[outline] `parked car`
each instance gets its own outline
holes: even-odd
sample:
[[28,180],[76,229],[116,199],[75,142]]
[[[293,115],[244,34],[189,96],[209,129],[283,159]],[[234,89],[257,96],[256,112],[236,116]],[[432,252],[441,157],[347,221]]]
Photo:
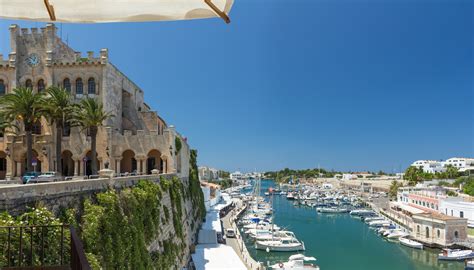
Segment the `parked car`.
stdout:
[[49,171],[47,172],[41,173],[35,180],[34,178],[34,182],[38,183],[45,182],[55,182],[61,180],[61,179],[57,174],[57,173],[53,171]]
[[236,236],[235,231],[232,229],[226,229],[226,237],[229,238],[235,238]]
[[23,184],[31,183],[32,180],[37,178],[40,174],[41,173],[37,172],[31,171],[33,172],[26,172],[22,177]]

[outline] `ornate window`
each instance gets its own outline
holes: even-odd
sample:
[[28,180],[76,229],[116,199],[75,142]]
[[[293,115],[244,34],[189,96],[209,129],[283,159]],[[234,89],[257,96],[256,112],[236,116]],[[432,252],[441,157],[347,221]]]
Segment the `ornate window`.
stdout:
[[76,81],[76,94],[81,94],[82,96],[83,92],[83,83],[81,78],[78,78]]
[[6,93],[6,89],[5,84],[3,80],[0,80],[0,95],[4,95]]
[[39,92],[41,92],[45,90],[45,84],[43,79],[40,79],[37,84],[38,93]]
[[71,92],[71,83],[69,78],[65,78],[63,81],[63,88],[67,90],[69,92]]
[[25,87],[31,89],[33,89],[33,85],[31,80],[29,79],[27,79],[25,83]]
[[88,81],[88,92],[89,96],[91,94],[96,94],[96,88],[95,79],[93,78],[89,78]]

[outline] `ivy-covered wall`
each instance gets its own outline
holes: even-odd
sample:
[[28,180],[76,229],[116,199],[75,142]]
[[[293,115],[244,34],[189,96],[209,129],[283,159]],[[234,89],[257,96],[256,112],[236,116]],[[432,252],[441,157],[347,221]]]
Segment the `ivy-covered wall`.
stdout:
[[[108,190],[85,200],[80,207],[62,209],[57,218],[43,206],[39,206],[17,217],[13,217],[6,213],[0,214],[0,226],[5,225],[31,224],[71,224],[75,226],[81,237],[89,261],[94,269],[179,269],[187,263],[197,230],[205,215],[203,196],[198,178],[196,161],[197,153],[194,149],[191,153],[190,175],[186,182],[176,177],[167,179],[163,178],[157,183],[145,180],[141,181],[134,187],[120,190]],[[6,260],[6,247],[1,246],[6,235],[0,230],[0,268]]]

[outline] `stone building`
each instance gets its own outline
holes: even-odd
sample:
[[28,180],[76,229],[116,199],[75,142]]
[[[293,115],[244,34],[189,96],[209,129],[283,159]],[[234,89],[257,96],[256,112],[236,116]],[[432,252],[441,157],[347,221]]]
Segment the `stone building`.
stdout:
[[[71,93],[76,102],[87,96],[96,98],[102,102],[105,110],[114,114],[99,130],[97,141],[98,168],[102,169],[107,165],[117,173],[129,173],[150,174],[154,168],[161,173],[177,173],[181,176],[187,176],[189,169],[189,147],[185,139],[178,134],[173,126],[169,126],[162,118],[145,103],[143,90],[139,87],[109,61],[108,49],[101,49],[98,57],[89,51],[85,57],[71,48],[57,36],[57,28],[52,24],[48,24],[43,28],[21,29],[16,25],[10,25],[10,41],[11,51],[7,57],[0,56],[0,96],[10,92],[16,87],[25,86],[39,92],[52,85],[62,86]],[[55,157],[55,129],[48,124],[45,118],[35,126],[33,144],[37,171],[55,171],[56,158],[62,158],[62,173],[66,176],[90,175],[90,137],[84,132],[75,127],[66,127],[63,133],[61,157]],[[0,179],[18,177],[26,171],[26,150],[25,135],[20,132],[19,134],[5,134],[0,140]],[[181,149],[176,149],[177,140],[181,141]]]

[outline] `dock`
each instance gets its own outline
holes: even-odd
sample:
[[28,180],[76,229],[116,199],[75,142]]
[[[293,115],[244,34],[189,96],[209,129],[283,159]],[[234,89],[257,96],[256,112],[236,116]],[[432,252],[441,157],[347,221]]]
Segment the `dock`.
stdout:
[[232,247],[239,257],[249,270],[261,270],[265,269],[262,263],[255,261],[250,255],[239,231],[236,224],[236,221],[241,214],[246,210],[246,206],[241,200],[236,201],[236,207],[225,216],[222,219],[224,229],[232,228],[236,233],[236,238],[226,238],[226,244]]

